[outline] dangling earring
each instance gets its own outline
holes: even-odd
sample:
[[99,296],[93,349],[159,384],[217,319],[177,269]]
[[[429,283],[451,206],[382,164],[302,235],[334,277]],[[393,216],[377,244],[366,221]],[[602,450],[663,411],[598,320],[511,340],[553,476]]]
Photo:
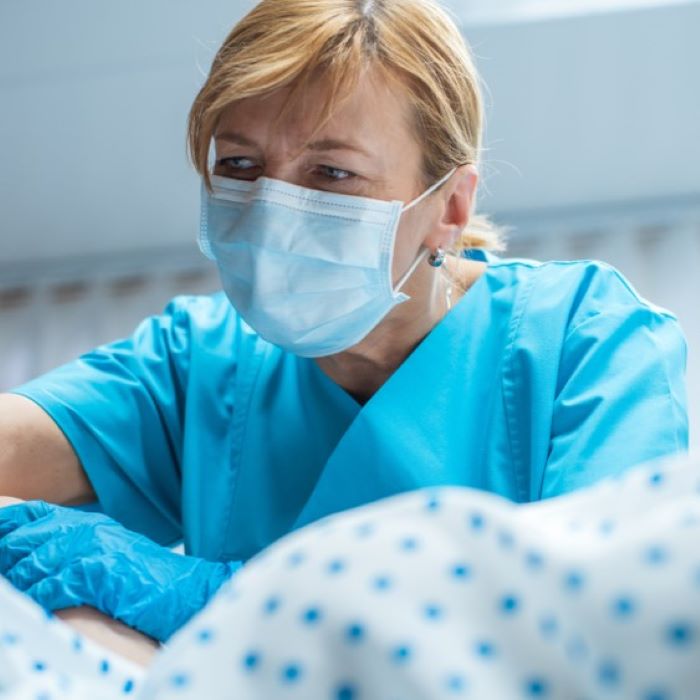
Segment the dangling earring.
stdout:
[[428,261],[431,266],[435,268],[438,268],[442,266],[445,260],[446,254],[445,250],[439,247],[434,251],[434,253],[429,256]]

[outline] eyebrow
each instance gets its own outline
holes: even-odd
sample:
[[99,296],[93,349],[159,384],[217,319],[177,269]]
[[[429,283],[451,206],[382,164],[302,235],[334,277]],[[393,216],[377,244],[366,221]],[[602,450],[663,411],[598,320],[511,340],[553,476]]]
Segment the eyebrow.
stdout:
[[[348,150],[357,152],[371,158],[371,153],[357,144],[336,139],[327,138],[310,143],[306,145],[306,149],[317,152],[324,151]],[[254,141],[238,132],[228,131],[219,134],[215,134],[215,139],[252,147],[259,148],[259,145]]]
[[353,151],[358,152],[368,157],[372,156],[367,150],[356,144],[335,139],[323,139],[306,145],[308,149],[314,151],[352,150]]
[[254,147],[258,147],[258,144],[252,140],[237,132],[228,131],[219,134],[215,134],[214,137],[217,140],[222,140],[243,145]]

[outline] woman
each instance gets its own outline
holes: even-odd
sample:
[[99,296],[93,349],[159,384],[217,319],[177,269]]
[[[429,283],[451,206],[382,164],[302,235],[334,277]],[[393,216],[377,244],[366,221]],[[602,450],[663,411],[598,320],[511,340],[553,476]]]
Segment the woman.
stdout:
[[[201,247],[218,264],[226,296],[176,298],[163,315],[145,320],[132,338],[105,346],[2,397],[0,439],[11,448],[0,457],[0,493],[70,505],[97,499],[109,518],[36,503],[16,510],[0,531],[0,572],[51,610],[86,603],[160,640],[166,639],[205,603],[238,566],[281,535],[326,515],[418,487],[452,484],[487,490],[520,502],[560,495],[657,456],[687,449],[687,425],[684,388],[685,344],[675,317],[641,299],[616,271],[601,263],[546,263],[498,258],[489,252],[502,246],[497,231],[474,215],[482,121],[478,78],[460,34],[444,13],[428,0],[263,0],[225,40],[190,114],[189,139],[194,163],[203,180]],[[183,539],[189,557],[178,557],[134,533],[139,532],[164,545]]]

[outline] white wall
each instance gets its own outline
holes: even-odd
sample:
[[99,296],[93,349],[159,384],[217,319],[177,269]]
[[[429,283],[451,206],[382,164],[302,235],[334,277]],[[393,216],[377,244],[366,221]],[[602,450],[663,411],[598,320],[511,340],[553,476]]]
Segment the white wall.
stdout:
[[1,264],[21,260],[33,260],[192,243],[197,220],[198,184],[185,158],[185,127],[188,108],[203,80],[197,63],[207,70],[215,49],[249,3],[220,0],[121,0],[112,3],[89,0],[0,0],[0,148]]
[[[0,5],[0,208],[0,276],[10,262],[149,248],[172,244],[191,245],[197,222],[198,186],[184,155],[187,110],[202,80],[196,62],[207,68],[216,46],[249,3],[226,0],[121,0],[117,3],[96,3],[91,0],[1,0]],[[700,93],[698,89],[700,4],[691,4],[517,24],[465,25],[465,33],[475,47],[481,71],[491,91],[484,184],[491,193],[482,197],[484,207],[511,219],[522,210],[584,205],[700,192]],[[452,0],[457,14],[465,4]]]
[[698,0],[471,0],[467,3],[454,0],[447,3],[455,16],[467,25],[477,23],[493,25],[501,23],[508,24],[525,21],[538,21],[561,17],[586,15],[604,13],[618,13],[623,10],[664,7],[695,2]]
[[482,74],[490,92],[485,177],[490,194],[481,200],[484,207],[512,221],[530,211],[598,206],[614,202],[644,201],[684,195],[700,196],[700,40],[700,2],[674,6],[523,23],[465,27],[465,33],[474,46]]

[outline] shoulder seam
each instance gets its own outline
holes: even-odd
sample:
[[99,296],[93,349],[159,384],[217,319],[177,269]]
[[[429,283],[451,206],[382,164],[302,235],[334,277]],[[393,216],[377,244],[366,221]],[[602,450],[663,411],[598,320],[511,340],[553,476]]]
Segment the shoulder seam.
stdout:
[[[579,330],[583,326],[589,322],[600,317],[619,317],[622,319],[628,318],[630,314],[617,309],[615,310],[594,310],[581,319],[572,327],[568,329],[563,341],[565,345],[570,340],[571,336]],[[682,332],[679,321],[675,315],[668,313],[658,313],[655,309],[651,308],[647,305],[641,304],[639,310],[643,311],[653,317],[661,317],[676,324]]]
[[676,314],[662,307],[657,305],[640,295],[627,279],[624,274],[611,264],[601,260],[593,259],[564,260],[541,261],[522,259],[513,259],[511,260],[502,260],[491,265],[495,267],[520,266],[535,270],[539,270],[549,267],[570,267],[586,265],[593,265],[610,273],[618,280],[633,300],[653,313],[673,320],[678,321]]

